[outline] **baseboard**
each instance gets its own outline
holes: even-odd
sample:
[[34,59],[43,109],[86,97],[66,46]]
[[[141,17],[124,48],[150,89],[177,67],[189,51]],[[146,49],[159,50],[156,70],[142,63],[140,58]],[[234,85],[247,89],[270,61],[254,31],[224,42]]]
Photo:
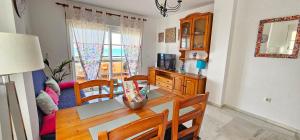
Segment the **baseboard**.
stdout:
[[208,104],[216,107],[221,108],[225,106],[223,105],[219,105],[212,102],[208,101]]
[[[290,131],[300,134],[300,130],[294,128],[281,123],[277,122],[261,116],[245,111],[240,109],[233,106],[227,105],[222,105],[222,107],[226,107],[233,110],[247,115],[254,118],[261,120],[265,122],[267,122],[282,128],[287,130]],[[209,104],[211,104],[210,102]]]

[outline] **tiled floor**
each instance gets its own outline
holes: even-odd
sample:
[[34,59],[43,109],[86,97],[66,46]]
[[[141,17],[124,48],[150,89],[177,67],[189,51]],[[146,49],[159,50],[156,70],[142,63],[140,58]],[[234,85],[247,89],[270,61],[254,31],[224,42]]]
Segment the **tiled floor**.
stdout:
[[[239,112],[237,112],[225,107],[221,109],[210,105],[208,105],[200,133],[200,137],[204,140],[300,140],[299,135],[285,129],[276,126],[266,122],[251,117]],[[192,122],[189,122],[184,125],[190,126]]]

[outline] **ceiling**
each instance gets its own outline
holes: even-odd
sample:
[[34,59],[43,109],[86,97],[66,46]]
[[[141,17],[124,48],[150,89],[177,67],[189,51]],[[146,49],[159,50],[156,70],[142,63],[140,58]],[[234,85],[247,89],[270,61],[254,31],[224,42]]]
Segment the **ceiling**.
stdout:
[[[160,16],[159,12],[155,5],[155,0],[72,0],[75,1],[90,4],[101,7],[116,10],[132,13],[139,15],[146,16],[155,17]],[[205,5],[213,2],[213,0],[183,0],[182,5],[182,6],[178,12],[183,11]],[[168,0],[168,4],[171,6],[175,6],[177,4],[177,0]],[[163,0],[158,0],[161,1]]]

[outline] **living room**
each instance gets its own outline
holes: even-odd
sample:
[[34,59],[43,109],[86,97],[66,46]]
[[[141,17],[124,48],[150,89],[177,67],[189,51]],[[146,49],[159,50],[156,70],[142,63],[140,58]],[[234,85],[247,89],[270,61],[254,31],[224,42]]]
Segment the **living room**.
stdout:
[[[206,140],[246,140],[250,139],[283,140],[298,140],[300,131],[299,90],[299,72],[300,68],[298,54],[299,49],[300,27],[298,16],[300,11],[298,0],[283,1],[279,0],[229,0],[225,1],[217,0],[168,0],[167,4],[171,10],[164,15],[164,11],[159,9],[154,0],[141,1],[137,0],[108,1],[100,0],[2,0],[0,12],[0,32],[18,34],[34,35],[38,37],[39,47],[41,51],[42,61],[47,60],[52,70],[63,62],[71,61],[64,65],[65,75],[62,79],[57,79],[62,83],[73,81],[72,89],[75,82],[82,83],[94,80],[105,80],[118,79],[113,82],[121,84],[125,79],[134,75],[149,75],[150,90],[158,90],[162,87],[170,88],[165,83],[171,82],[170,92],[175,93],[176,84],[174,77],[179,76],[198,79],[195,94],[209,92],[207,105],[201,126],[199,137]],[[36,79],[43,79],[33,71],[16,74],[0,72],[0,76],[11,74],[9,80],[15,82],[19,109],[23,123],[19,130],[11,130],[18,133],[13,136],[22,139],[22,130],[26,138],[36,140],[45,138],[40,133],[42,125],[38,122],[42,119],[38,115],[38,104],[36,98]],[[290,40],[292,51],[285,54],[264,53],[260,54],[266,41],[270,44],[271,36],[266,35],[267,23],[275,22],[282,23],[288,21],[296,21],[296,29],[290,36],[295,38]],[[184,22],[194,17],[206,17],[205,36],[202,40],[208,49],[187,49],[182,47],[188,43],[192,46],[196,33],[185,38]],[[72,133],[75,138],[80,139],[80,133],[77,138],[75,132],[63,130],[63,125],[72,124],[72,120],[59,124],[62,118],[56,118],[56,134],[52,132],[57,139],[64,139]],[[172,72],[162,70],[158,56],[172,58],[174,66],[169,68]],[[1,69],[16,64],[9,61],[9,56],[4,57],[6,53],[1,50]],[[1,116],[0,138],[8,138],[10,134],[4,134],[3,127],[11,123]],[[43,62],[45,76],[53,76],[47,64]],[[84,44],[94,44],[92,51],[80,50]],[[79,132],[87,136],[82,139],[91,138],[89,128]],[[150,99],[142,111],[156,103],[155,98],[152,103]],[[166,82],[156,82],[159,75],[168,79],[158,79]],[[123,91],[123,87],[114,88],[115,92]],[[184,91],[189,84],[184,84],[180,87]],[[83,127],[78,124],[79,128],[68,127],[78,131]],[[134,30],[123,30],[129,26],[134,27]],[[77,93],[73,90],[70,94],[75,97]],[[1,114],[7,113],[5,109],[0,109]],[[91,126],[96,126],[104,122],[97,122]],[[93,15],[79,13],[87,13],[92,10]],[[131,46],[136,46],[126,50],[126,46]],[[159,5],[166,1],[158,0]],[[90,62],[85,60],[97,57]],[[98,24],[89,24],[90,20]],[[6,45],[0,43],[0,49]],[[68,102],[67,98],[59,102]],[[74,107],[80,107],[74,101]],[[4,97],[1,102],[8,102]],[[5,77],[0,83],[7,81]],[[81,30],[91,28],[95,30]],[[103,117],[100,114],[97,120]],[[112,121],[108,118],[105,122]]]

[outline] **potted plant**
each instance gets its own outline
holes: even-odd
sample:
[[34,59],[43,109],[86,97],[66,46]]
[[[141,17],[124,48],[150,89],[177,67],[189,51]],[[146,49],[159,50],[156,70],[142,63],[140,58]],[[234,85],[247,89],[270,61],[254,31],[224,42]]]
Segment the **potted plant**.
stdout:
[[48,59],[44,59],[44,62],[45,64],[49,70],[51,74],[51,76],[55,81],[59,83],[60,82],[64,80],[66,76],[70,75],[69,71],[68,73],[67,70],[66,71],[65,67],[72,62],[72,60],[68,59],[67,59],[62,62],[60,63],[62,64],[55,66],[57,67],[51,68],[50,63]]

